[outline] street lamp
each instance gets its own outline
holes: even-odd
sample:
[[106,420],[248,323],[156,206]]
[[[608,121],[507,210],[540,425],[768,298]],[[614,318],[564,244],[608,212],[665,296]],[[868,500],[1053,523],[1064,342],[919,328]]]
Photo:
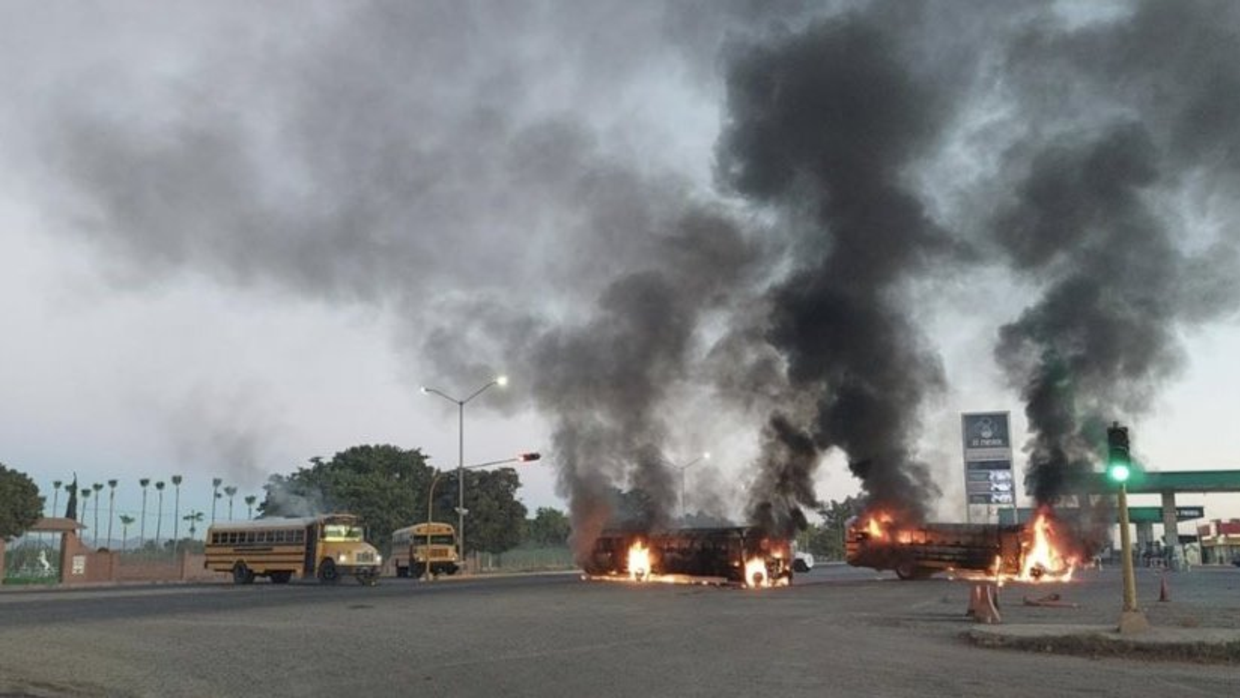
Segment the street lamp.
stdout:
[[458,405],[458,431],[459,435],[458,452],[458,486],[459,500],[457,509],[458,517],[458,559],[464,562],[465,558],[464,551],[464,518],[465,514],[464,501],[464,463],[463,452],[464,448],[463,423],[464,407],[469,402],[480,395],[491,387],[497,385],[503,387],[507,385],[507,376],[500,375],[476,390],[464,399],[458,399],[432,387],[423,386],[421,390],[425,394],[435,394]]
[[685,509],[685,472],[690,466],[694,465],[703,460],[707,460],[711,457],[709,452],[705,452],[696,458],[682,465],[676,466],[680,471],[681,486],[680,489],[680,517],[682,520],[682,526],[686,514]]
[[[444,471],[436,470],[428,490],[428,499],[426,537],[426,550],[424,560],[424,581],[432,581],[430,551],[432,543],[432,529],[430,525],[433,519],[433,501],[435,488]],[[492,461],[460,467],[459,471],[515,462],[528,462],[540,460],[541,454],[534,452],[527,452],[511,458]],[[458,531],[459,536],[458,540],[463,540],[463,528]],[[458,554],[458,558],[463,564],[464,558]],[[409,562],[412,569],[413,560]]]

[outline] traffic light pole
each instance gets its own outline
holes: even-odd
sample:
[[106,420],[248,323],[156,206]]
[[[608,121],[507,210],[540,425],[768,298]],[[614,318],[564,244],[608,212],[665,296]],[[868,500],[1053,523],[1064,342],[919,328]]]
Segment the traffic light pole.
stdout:
[[1138,612],[1135,585],[1135,573],[1133,564],[1129,516],[1126,491],[1126,484],[1121,484],[1118,496],[1122,558],[1123,599],[1123,613]]
[[1131,474],[1131,463],[1130,442],[1127,428],[1116,422],[1107,429],[1108,458],[1107,469],[1108,478],[1119,485],[1118,502],[1120,525],[1122,577],[1123,583],[1123,604],[1118,631],[1122,634],[1143,632],[1149,629],[1149,624],[1147,619],[1137,606],[1134,565],[1130,532],[1130,519],[1128,509],[1126,484]]
[[1133,634],[1147,631],[1150,626],[1145,614],[1137,607],[1134,566],[1133,561],[1127,501],[1126,483],[1121,483],[1118,498],[1120,514],[1123,588],[1123,605],[1118,630],[1120,634]]
[[[422,581],[433,581],[430,554],[430,550],[432,543],[431,524],[433,520],[433,510],[434,494],[437,483],[444,472],[436,469],[428,489],[427,505],[426,549]],[[462,474],[464,470],[480,468],[507,463],[536,461],[541,459],[541,455],[536,452],[526,452],[512,458],[490,461],[466,466],[462,465],[458,469]],[[458,553],[458,563],[464,564],[464,556]],[[458,541],[463,540],[463,533],[458,530]],[[410,563],[411,572],[415,563],[411,556]]]

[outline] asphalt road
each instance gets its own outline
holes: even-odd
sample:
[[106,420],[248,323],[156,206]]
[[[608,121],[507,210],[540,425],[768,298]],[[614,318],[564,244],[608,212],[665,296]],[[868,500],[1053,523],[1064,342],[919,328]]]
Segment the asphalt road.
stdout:
[[[1240,693],[1240,674],[1234,666],[1090,659],[975,648],[962,641],[969,586],[958,581],[899,582],[887,574],[828,566],[800,577],[792,588],[756,591],[717,588],[584,582],[570,575],[423,582],[390,579],[374,589],[353,585],[154,586],[79,590],[7,591],[0,593],[0,695],[69,696],[328,696],[735,696],[1052,696],[1234,696]],[[1139,593],[1154,622],[1187,627],[1240,627],[1240,568],[1172,575],[1172,602],[1158,604],[1158,576],[1142,571]],[[1053,588],[1008,586],[1000,597],[1005,622],[1111,622],[1119,616],[1118,573],[1088,571],[1074,583]],[[1024,607],[1022,596],[1040,597],[1055,590],[1079,608]]]

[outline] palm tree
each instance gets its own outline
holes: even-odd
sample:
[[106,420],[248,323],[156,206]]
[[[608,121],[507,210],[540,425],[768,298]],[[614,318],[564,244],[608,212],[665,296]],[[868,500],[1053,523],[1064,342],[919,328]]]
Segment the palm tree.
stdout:
[[122,514],[119,518],[122,524],[122,553],[127,549],[127,534],[128,526],[132,524],[135,521],[134,517],[128,515]]
[[243,498],[246,504],[248,509],[247,513],[247,517],[252,520],[253,517],[253,507],[256,502],[257,498],[255,495],[250,495]]
[[228,517],[230,521],[233,519],[233,508],[234,498],[238,490],[237,486],[226,486],[224,490],[229,499]]
[[112,542],[112,529],[114,517],[114,505],[115,489],[118,484],[118,480],[114,479],[110,479],[107,483],[109,488],[109,504],[108,527],[108,547],[111,548]]
[[170,480],[174,486],[175,490],[174,519],[174,535],[172,552],[175,557],[179,540],[179,489],[182,482],[182,476],[178,475],[173,475]]
[[222,484],[222,479],[217,477],[212,479],[213,495],[211,517],[211,523],[214,524],[216,519],[216,500],[220,499],[219,488]]
[[79,491],[82,498],[83,503],[82,505],[81,514],[78,519],[80,521],[85,517],[87,509],[89,505],[89,497],[92,491],[90,488],[83,488]]
[[58,507],[58,495],[63,483],[59,480],[53,480],[53,497],[52,516],[55,518]]
[[140,549],[145,541],[145,523],[146,515],[147,489],[150,483],[150,478],[142,478],[138,481],[142,490],[142,502],[140,528]]
[[95,494],[94,529],[93,537],[95,546],[98,547],[98,538],[100,529],[98,523],[100,498],[98,494],[105,486],[101,483],[95,483],[91,486]]
[[157,527],[155,540],[157,549],[161,540],[162,518],[163,491],[165,488],[165,483],[162,481],[158,481],[154,483],[158,493],[158,502]]

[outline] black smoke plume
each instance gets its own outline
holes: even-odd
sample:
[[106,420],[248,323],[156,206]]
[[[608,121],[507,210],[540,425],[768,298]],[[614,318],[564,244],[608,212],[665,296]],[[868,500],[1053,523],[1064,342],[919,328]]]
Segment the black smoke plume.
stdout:
[[950,244],[902,178],[911,162],[930,145],[948,112],[933,84],[909,69],[894,36],[870,17],[854,14],[823,22],[769,44],[749,46],[736,52],[728,71],[727,121],[718,148],[718,176],[728,188],[774,210],[802,235],[794,244],[799,266],[768,293],[770,316],[763,338],[783,354],[790,391],[813,396],[806,409],[791,414],[781,410],[772,415],[764,433],[759,477],[750,493],[750,516],[763,524],[785,530],[805,523],[799,507],[816,505],[812,477],[823,452],[837,448],[856,464],[853,469],[873,504],[919,519],[938,492],[924,463],[917,461],[914,445],[919,432],[918,411],[926,395],[943,387],[942,371],[935,353],[925,346],[910,320],[903,282],[933,259],[944,260]]
[[1240,45],[1236,41],[1240,17],[1234,3],[1178,3],[1155,1],[1136,5],[1131,14],[1076,30],[1050,21],[1038,24],[1012,46],[1007,60],[1032,117],[1043,119],[1043,134],[1008,155],[1022,173],[1008,203],[994,219],[993,233],[1014,269],[1043,283],[1042,297],[1000,330],[995,356],[1023,397],[1031,433],[1026,488],[1038,503],[1052,503],[1078,491],[1075,482],[1097,462],[1105,442],[1105,425],[1116,419],[1126,422],[1150,413],[1160,388],[1180,371],[1186,359],[1180,337],[1184,328],[1235,308],[1234,239],[1195,240],[1179,226],[1166,194],[1197,188],[1201,197],[1235,188],[1237,171],[1235,118],[1240,112],[1234,87],[1240,84]]
[[[537,411],[549,426],[561,494],[569,498],[579,550],[608,521],[616,488],[641,490],[647,526],[668,525],[677,498],[670,454],[696,426],[682,408],[691,400],[710,405],[695,420],[754,436],[758,446],[747,515],[773,530],[795,529],[818,498],[812,483],[823,456],[838,451],[875,505],[908,519],[923,517],[940,492],[918,450],[920,414],[946,381],[935,347],[924,335],[927,279],[954,272],[957,260],[1017,270],[1018,284],[980,294],[1031,293],[1037,298],[1001,329],[995,357],[1025,402],[1032,432],[1030,487],[1038,501],[1054,501],[1093,457],[1105,423],[1143,415],[1185,359],[1179,334],[1236,307],[1235,191],[1240,171],[1240,4],[1155,0],[1099,10],[1093,3],[963,3],[625,2],[587,3],[356,3],[325,8],[290,26],[282,10],[255,5],[243,21],[205,9],[201,26],[159,13],[7,13],[58,41],[0,42],[0,58],[39,69],[11,74],[20,109],[0,112],[7,169],[46,211],[46,229],[91,252],[107,279],[128,290],[158,291],[172,277],[213,282],[245,303],[275,297],[381,314],[399,324],[398,347],[421,374],[465,386],[507,368],[522,389],[487,396],[500,409]],[[699,162],[681,161],[710,147],[710,101],[722,96],[713,192]],[[231,458],[261,458],[266,430],[233,431]],[[1182,225],[1200,202],[1214,226]]]

